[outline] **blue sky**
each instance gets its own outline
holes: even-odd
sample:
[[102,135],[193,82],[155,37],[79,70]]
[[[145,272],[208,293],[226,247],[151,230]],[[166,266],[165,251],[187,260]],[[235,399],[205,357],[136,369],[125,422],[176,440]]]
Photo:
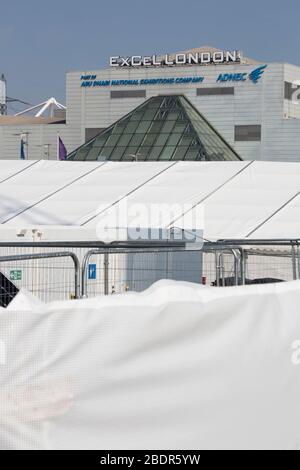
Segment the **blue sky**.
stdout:
[[5,73],[8,81],[8,95],[21,98],[34,104],[52,95],[65,102],[65,71],[70,70],[98,69],[107,66],[109,55],[124,55],[175,52],[205,45],[210,45],[223,49],[240,49],[248,56],[263,61],[289,62],[300,65],[300,27],[300,0],[285,0],[279,4],[266,0],[252,0],[248,2],[233,0],[220,1],[212,0],[126,0],[117,0],[105,1],[97,0],[79,1],[53,0],[46,2],[39,0],[12,0],[1,5],[0,26],[0,38],[1,50],[0,73]]

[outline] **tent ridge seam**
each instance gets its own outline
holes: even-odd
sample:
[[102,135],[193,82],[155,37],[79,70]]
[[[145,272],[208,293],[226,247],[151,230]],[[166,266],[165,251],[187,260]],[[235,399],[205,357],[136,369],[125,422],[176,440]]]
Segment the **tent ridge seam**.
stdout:
[[167,171],[172,167],[179,163],[179,161],[175,161],[177,162],[174,162],[166,168],[160,171],[147,180],[142,183],[138,186],[133,189],[120,198],[109,205],[104,209],[94,215],[88,219],[84,222],[80,224],[80,226],[84,226],[85,225],[100,215],[132,194],[140,189],[151,181],[158,177],[159,176],[163,173]]
[[0,181],[0,185],[1,184],[18,175],[23,172],[24,172],[33,166],[41,161],[42,160],[35,160],[37,161],[32,161],[34,162],[30,164],[15,173]]
[[50,198],[56,194],[70,186],[78,181],[83,178],[102,167],[107,162],[103,162],[103,163],[96,167],[81,175],[70,182],[52,192],[44,197],[38,201],[32,204],[16,214],[3,221],[1,224],[5,224],[10,221],[29,210],[37,206],[41,203]]
[[182,217],[184,216],[200,204],[201,204],[210,197],[222,188],[240,174],[255,162],[253,161],[252,161],[247,164],[240,170],[225,181],[220,185],[205,196],[199,201],[193,205],[190,209],[179,216],[171,222],[168,225],[169,228],[171,226],[175,223]]
[[272,218],[288,205],[291,202],[298,196],[300,195],[300,191],[299,191],[287,201],[283,204],[270,215],[262,222],[255,228],[250,232],[247,234],[245,238],[248,238],[264,225]]

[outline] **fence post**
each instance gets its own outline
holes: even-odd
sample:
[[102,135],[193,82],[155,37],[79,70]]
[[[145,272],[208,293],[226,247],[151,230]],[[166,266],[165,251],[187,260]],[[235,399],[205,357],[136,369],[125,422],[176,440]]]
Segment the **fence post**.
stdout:
[[234,258],[234,280],[235,286],[238,286],[239,284],[239,265],[240,267],[239,258],[236,250],[233,249],[232,251]]
[[244,249],[241,247],[239,248],[240,256],[240,269],[241,285],[245,285],[245,280],[246,276],[245,271],[246,273],[246,258]]
[[292,261],[293,275],[293,279],[296,280],[298,279],[297,267],[296,260],[296,255],[295,246],[293,243],[291,247],[292,255]]
[[105,295],[109,295],[109,252],[105,252],[104,257],[104,293]]
[[297,251],[296,249],[297,257],[297,272],[298,276],[297,279],[299,279],[300,271],[300,265],[299,250],[299,246],[297,241]]
[[219,259],[218,260],[219,256],[217,249],[215,252],[215,262],[216,278],[216,286],[219,287],[220,285],[220,276]]

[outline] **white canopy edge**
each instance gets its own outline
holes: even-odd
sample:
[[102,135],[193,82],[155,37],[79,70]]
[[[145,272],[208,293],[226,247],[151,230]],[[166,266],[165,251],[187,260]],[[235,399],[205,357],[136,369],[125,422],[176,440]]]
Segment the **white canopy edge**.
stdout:
[[[166,228],[174,226],[184,227],[186,215],[192,215],[189,228],[203,229],[205,238],[213,241],[220,239],[280,239],[291,239],[300,238],[300,163],[256,162],[111,162],[8,161],[0,160],[0,241],[13,241],[38,237],[45,241],[94,240],[106,238],[111,241],[116,239],[115,233],[103,232],[107,217],[112,210],[123,216],[126,211],[130,214],[140,205],[146,213],[139,218],[139,223],[145,227]],[[131,216],[110,225],[111,229],[133,227],[137,220]],[[158,212],[164,208],[163,216]]]

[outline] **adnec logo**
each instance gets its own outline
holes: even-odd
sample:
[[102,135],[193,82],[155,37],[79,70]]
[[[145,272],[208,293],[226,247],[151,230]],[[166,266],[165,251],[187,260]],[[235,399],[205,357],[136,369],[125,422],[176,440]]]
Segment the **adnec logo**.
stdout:
[[253,81],[255,83],[259,82],[258,81],[262,76],[267,66],[267,64],[256,69],[249,74],[249,79]]
[[259,67],[248,74],[248,73],[220,74],[217,79],[217,82],[230,82],[245,81],[248,79],[252,81],[252,82],[256,84],[260,79],[264,73],[264,72],[268,65],[264,65]]

